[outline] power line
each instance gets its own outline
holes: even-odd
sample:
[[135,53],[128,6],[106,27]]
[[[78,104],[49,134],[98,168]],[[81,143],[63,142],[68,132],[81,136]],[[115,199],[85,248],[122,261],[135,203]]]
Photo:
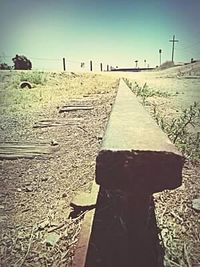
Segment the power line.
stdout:
[[39,60],[52,61],[60,61],[60,59],[50,58],[40,58],[30,57],[30,59]]
[[196,42],[186,47],[180,48],[182,50],[186,50],[195,46],[199,45],[200,43],[200,41]]

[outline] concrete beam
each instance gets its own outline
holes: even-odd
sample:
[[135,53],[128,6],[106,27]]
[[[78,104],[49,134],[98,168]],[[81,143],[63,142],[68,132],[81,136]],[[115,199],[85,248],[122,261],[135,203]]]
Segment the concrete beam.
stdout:
[[[146,266],[151,266],[156,267],[161,266],[158,262],[157,248],[155,234],[156,225],[153,227],[150,220],[152,215],[153,202],[151,194],[166,189],[172,189],[181,185],[182,179],[182,169],[184,162],[183,157],[146,111],[123,81],[121,81],[119,87],[117,95],[105,133],[101,149],[96,160],[96,181],[101,187],[100,193],[98,194],[99,186],[94,183],[92,188],[91,197],[92,203],[96,203],[97,197],[99,195],[96,215],[94,209],[90,211],[85,215],[76,250],[73,261],[72,267],[94,267],[98,265],[96,255],[94,251],[98,251],[98,256],[102,262],[110,262],[109,266],[122,267],[121,260],[124,267],[135,266],[141,267]],[[126,230],[125,232],[120,226],[119,222],[116,218],[121,219]],[[99,231],[100,228],[102,232],[101,237],[93,232]],[[113,230],[109,228],[107,224],[113,225]],[[99,224],[95,225],[95,218],[97,218]],[[106,211],[102,216],[102,210]],[[115,255],[114,262],[112,255]],[[92,246],[96,250],[91,250]],[[118,231],[123,234],[119,235]],[[127,242],[120,242],[124,240]]]
[[136,97],[121,79],[116,98],[106,130],[101,149],[96,160],[96,182],[105,188],[113,190],[118,189],[129,192],[136,193],[149,194],[167,189],[173,189],[181,185],[182,181],[182,169],[184,160],[181,154],[162,131],[144,108],[138,101]]

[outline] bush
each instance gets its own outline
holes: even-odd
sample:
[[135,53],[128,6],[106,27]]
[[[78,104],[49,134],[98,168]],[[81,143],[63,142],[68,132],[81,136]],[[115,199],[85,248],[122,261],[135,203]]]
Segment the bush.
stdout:
[[17,55],[16,54],[15,58],[12,58],[12,60],[14,63],[14,69],[17,70],[30,70],[32,69],[32,65],[31,61],[24,56],[22,54],[21,56]]
[[0,70],[10,70],[12,67],[5,63],[0,63]]

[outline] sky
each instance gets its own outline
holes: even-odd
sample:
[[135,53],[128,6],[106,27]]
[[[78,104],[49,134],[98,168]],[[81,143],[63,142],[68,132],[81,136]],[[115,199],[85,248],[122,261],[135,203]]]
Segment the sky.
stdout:
[[175,43],[175,62],[189,62],[191,58],[200,59],[200,0],[56,0],[0,0],[0,60],[12,64],[11,58],[17,54],[24,55],[32,61],[33,68],[38,69],[58,69],[62,70],[62,57],[66,58],[67,69],[73,69],[80,68],[81,61],[85,63],[85,70],[87,70],[91,59],[93,62],[93,68],[98,70],[101,62],[105,70],[107,64],[114,67],[135,67],[135,60],[138,60],[138,66],[141,67],[147,66],[154,67],[159,64],[159,49],[162,49],[161,60],[163,62],[171,60],[172,44],[169,40],[175,35],[179,42]]

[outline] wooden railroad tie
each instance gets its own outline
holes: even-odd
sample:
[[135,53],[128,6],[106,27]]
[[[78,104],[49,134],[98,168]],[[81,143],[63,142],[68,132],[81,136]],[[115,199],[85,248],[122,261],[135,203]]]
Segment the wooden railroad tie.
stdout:
[[60,119],[56,118],[58,119],[44,119],[37,122],[35,122],[34,126],[33,124],[33,128],[43,128],[52,127],[63,126],[80,125],[80,122],[84,120],[81,118],[66,119]]
[[59,144],[50,142],[52,143],[23,142],[22,141],[18,142],[17,141],[15,142],[6,142],[0,143],[0,160],[5,159],[10,159],[27,158],[31,159],[37,157],[41,157],[48,156],[58,150],[59,150]]
[[91,110],[95,108],[93,106],[81,105],[75,105],[77,106],[73,105],[75,106],[71,105],[72,106],[68,105],[66,105],[62,107],[61,108],[59,111],[59,113],[74,111],[83,110]]

